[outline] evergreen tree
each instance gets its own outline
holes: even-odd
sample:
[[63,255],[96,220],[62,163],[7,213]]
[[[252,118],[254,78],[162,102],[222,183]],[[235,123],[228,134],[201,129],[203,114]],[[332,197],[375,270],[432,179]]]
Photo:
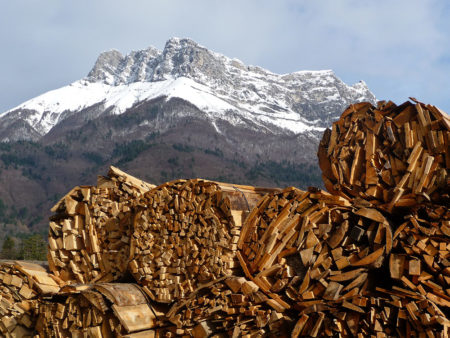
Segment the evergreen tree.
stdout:
[[16,257],[16,253],[15,242],[12,237],[8,236],[7,236],[4,241],[3,244],[2,249],[0,253],[0,257],[4,259],[15,259]]
[[23,240],[22,243],[20,255],[20,259],[29,260],[46,260],[47,249],[47,245],[45,241],[41,235],[35,234]]

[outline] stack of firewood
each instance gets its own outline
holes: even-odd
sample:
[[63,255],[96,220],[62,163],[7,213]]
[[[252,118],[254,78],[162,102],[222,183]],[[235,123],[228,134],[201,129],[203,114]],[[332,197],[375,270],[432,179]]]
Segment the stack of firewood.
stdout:
[[162,326],[159,318],[163,318],[163,313],[150,305],[143,291],[136,284],[118,283],[103,283],[91,285],[79,285],[63,288],[57,298],[43,302],[39,309],[39,316],[37,329],[41,337],[125,337],[137,335],[139,337],[152,337],[157,332],[154,328]]
[[219,332],[231,337],[253,336],[264,336],[277,331],[279,336],[287,335],[292,324],[292,319],[278,311],[270,305],[271,301],[259,288],[254,282],[248,280],[244,277],[223,277],[215,281],[204,285],[193,292],[185,300],[175,303],[165,316],[178,328],[175,332],[178,335],[198,337],[207,337]]
[[[294,188],[270,189],[228,184],[198,179],[178,180],[153,186],[112,167],[107,177],[99,177],[97,186],[81,186],[73,189],[53,207],[49,233],[49,266],[53,276],[42,268],[22,263],[4,263],[0,268],[0,336],[32,335],[34,329],[40,337],[223,337],[306,336],[447,337],[450,333],[450,213],[449,208],[450,118],[436,107],[413,100],[398,106],[390,102],[379,102],[376,108],[369,103],[352,104],[323,136],[318,154],[327,193],[314,187],[304,191]],[[137,284],[128,284],[134,278]]]
[[449,187],[450,149],[449,145],[450,119],[448,115],[434,106],[421,103],[413,99],[416,103],[406,102],[399,106],[391,102],[379,101],[377,108],[368,103],[352,104],[333,125],[332,131],[326,131],[320,144],[318,154],[324,182],[328,191],[349,199],[361,198],[382,209],[392,212],[394,208],[409,207],[428,201],[443,203],[449,201]]
[[312,337],[326,336],[361,337],[367,336],[380,337],[410,337],[414,336],[441,337],[447,336],[449,322],[446,315],[435,303],[420,295],[400,289],[386,290],[378,287],[376,291],[367,292],[364,296],[353,297],[340,303],[318,302],[298,312],[298,320],[292,332],[291,337],[305,336]]
[[149,191],[141,199],[146,206],[137,212],[134,222],[134,232],[132,237],[130,270],[152,300],[165,303],[171,303],[178,299],[182,299],[195,290],[199,284],[215,280],[223,276],[234,275],[240,270],[239,262],[236,257],[237,247],[243,219],[264,194],[274,189],[258,189],[253,187],[223,184],[204,180],[178,180],[166,183]]
[[39,298],[43,296],[48,296],[57,293],[63,283],[54,276],[49,273],[46,268],[39,265],[23,262],[2,262],[0,265],[0,337],[31,337],[36,326],[37,314],[39,306]]
[[108,282],[120,280],[125,274],[130,256],[130,239],[133,232],[133,221],[140,197],[155,186],[124,173],[117,168],[111,167],[108,177],[99,176],[97,186],[85,186],[75,187],[54,206],[51,211],[55,213],[51,218],[49,234],[49,248],[48,259],[51,270],[62,279],[68,283],[81,283]]
[[394,244],[389,265],[391,278],[401,281],[402,285],[410,290],[418,292],[439,305],[450,307],[450,301],[450,212],[447,207],[434,205],[428,203],[411,209],[411,214],[406,216],[404,222],[399,225],[394,235]]
[[[318,155],[326,188],[334,195],[342,197],[349,201],[353,207],[364,206],[380,213],[392,225],[392,233],[386,243],[391,252],[381,268],[368,273],[369,286],[361,296],[365,299],[362,307],[358,298],[352,298],[352,307],[357,304],[358,320],[347,321],[345,326],[354,335],[358,333],[369,334],[376,331],[392,335],[408,336],[413,335],[448,336],[450,324],[448,318],[450,303],[450,215],[449,208],[450,120],[448,115],[432,105],[426,105],[413,99],[414,103],[408,102],[398,106],[390,102],[381,102],[375,107],[368,103],[362,103],[350,106],[333,126],[332,131],[326,131],[320,144]],[[370,311],[370,319],[358,323]]]
[[244,269],[249,277],[263,290],[278,303],[281,308],[295,308],[302,309],[320,301],[330,303],[344,299],[362,296],[367,288],[369,271],[381,267],[392,248],[392,232],[390,222],[376,209],[352,205],[342,197],[331,195],[323,191],[312,189],[308,192],[289,188],[279,193],[267,195],[254,210],[248,219],[243,229],[239,244],[241,250]]

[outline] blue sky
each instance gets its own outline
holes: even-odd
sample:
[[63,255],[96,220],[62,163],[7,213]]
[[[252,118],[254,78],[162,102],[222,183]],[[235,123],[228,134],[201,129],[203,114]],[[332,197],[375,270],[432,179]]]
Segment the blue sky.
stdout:
[[152,46],[162,49],[166,40],[174,36],[191,38],[210,49],[241,60],[247,64],[257,65],[278,73],[287,73],[302,70],[332,69],[349,85],[363,79],[378,99],[390,99],[400,104],[410,96],[435,105],[450,113],[450,2],[446,0],[340,0],[295,1],[239,0],[219,1],[213,0],[195,1],[175,0],[155,1],[131,0],[125,1],[83,0],[73,1],[47,0],[0,0],[0,113],[46,91],[58,88],[85,76],[93,65],[99,53],[114,48],[124,53]]

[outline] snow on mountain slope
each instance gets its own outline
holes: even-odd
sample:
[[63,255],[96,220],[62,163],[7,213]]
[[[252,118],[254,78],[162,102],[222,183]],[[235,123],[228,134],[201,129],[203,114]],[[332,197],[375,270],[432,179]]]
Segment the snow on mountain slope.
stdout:
[[103,83],[92,83],[82,80],[75,82],[68,86],[49,92],[30,100],[10,111],[17,111],[23,109],[35,111],[33,115],[28,118],[30,125],[43,134],[47,133],[50,129],[64,118],[66,112],[78,111],[98,103],[102,103],[105,109],[112,107],[112,114],[121,114],[136,103],[162,96],[169,98],[176,97],[189,101],[200,109],[204,110],[213,109],[219,113],[234,108],[208,92],[207,88],[187,78],[181,77],[176,79],[154,82],[137,82],[126,85],[111,86]]
[[[348,104],[360,101],[369,101],[374,102],[375,98],[363,82],[350,86],[342,82],[331,70],[317,71],[302,71],[283,75],[275,74],[259,67],[247,66],[238,60],[229,58],[200,46],[191,40],[172,38],[167,42],[163,52],[151,47],[125,56],[115,50],[102,53],[87,77],[62,88],[48,92],[24,103],[0,115],[4,129],[8,127],[8,134],[0,125],[0,140],[28,139],[43,136],[61,121],[81,110],[98,104],[109,114],[120,114],[139,103],[159,97],[177,97],[189,102],[205,113],[214,125],[216,120],[224,120],[234,125],[241,125],[250,120],[265,130],[275,133],[299,134],[308,131],[320,131],[334,120]],[[21,124],[20,134],[11,134],[10,126],[15,126],[19,120]]]

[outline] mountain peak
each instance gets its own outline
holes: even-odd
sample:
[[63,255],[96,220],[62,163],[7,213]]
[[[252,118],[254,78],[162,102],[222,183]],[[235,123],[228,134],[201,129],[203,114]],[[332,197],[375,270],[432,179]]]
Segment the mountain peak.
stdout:
[[108,51],[102,52],[97,59],[94,66],[88,75],[88,78],[95,79],[98,81],[102,81],[106,83],[111,82],[117,71],[119,64],[123,61],[124,57],[118,50],[113,49]]
[[167,40],[164,49],[177,48],[175,49],[190,47],[196,47],[203,48],[207,49],[205,47],[201,46],[195,41],[189,38],[188,38],[171,37],[171,38]]
[[115,49],[100,54],[93,68],[86,77],[67,86],[44,94],[28,101],[3,115],[3,125],[0,125],[0,140],[24,138],[25,131],[9,137],[9,126],[19,120],[24,121],[35,133],[28,137],[36,139],[46,134],[55,126],[69,117],[90,109],[92,116],[100,114],[121,114],[141,103],[158,98],[164,97],[168,100],[174,97],[189,102],[205,114],[211,123],[222,121],[235,125],[255,123],[261,128],[275,134],[280,133],[298,134],[308,131],[318,131],[330,125],[348,104],[364,101],[375,102],[375,98],[363,81],[350,86],[341,81],[332,70],[307,70],[286,74],[277,74],[257,66],[249,66],[239,61],[209,50],[189,38],[170,38],[162,51],[152,47],[124,55]]
[[97,82],[112,85],[128,84],[130,83],[150,80],[151,68],[152,63],[156,63],[156,59],[161,53],[159,50],[153,47],[149,47],[146,49],[133,51],[124,56],[118,50],[111,50],[100,54],[93,68],[88,74],[86,79],[90,82]]

